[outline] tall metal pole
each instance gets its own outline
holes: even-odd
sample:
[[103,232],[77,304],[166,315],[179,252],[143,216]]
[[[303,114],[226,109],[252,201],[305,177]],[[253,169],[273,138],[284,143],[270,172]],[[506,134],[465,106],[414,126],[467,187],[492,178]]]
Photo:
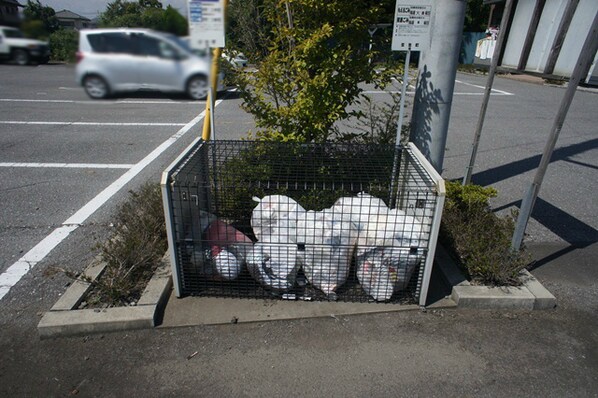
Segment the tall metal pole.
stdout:
[[411,139],[440,174],[442,170],[451,108],[463,28],[466,4],[466,0],[442,0],[434,2],[433,21],[431,27],[431,41],[429,49],[423,48],[419,69],[419,77],[415,96],[412,120]]
[[397,129],[395,145],[395,156],[394,158],[390,192],[391,196],[390,201],[390,208],[394,207],[395,201],[395,197],[394,193],[398,171],[400,154],[401,152],[400,148],[401,142],[402,128],[404,117],[404,112],[406,93],[408,85],[409,75],[409,67],[411,50],[411,46],[408,47],[404,67],[404,73],[402,86],[398,121],[397,124]]
[[510,18],[513,0],[507,0],[501,21],[497,43],[493,54],[485,89],[484,96],[474,134],[469,164],[466,169],[462,184],[465,185],[470,183],[477,153],[488,104],[495,75],[503,45],[505,41],[508,22]]
[[578,84],[588,70],[598,49],[598,12],[594,18],[593,22],[586,38],[576,65],[570,78],[567,89],[563,97],[542,156],[540,164],[538,168],[534,179],[523,200],[512,240],[511,246],[513,250],[519,250],[524,237],[524,233],[540,189],[544,177],[569,108],[575,94]]

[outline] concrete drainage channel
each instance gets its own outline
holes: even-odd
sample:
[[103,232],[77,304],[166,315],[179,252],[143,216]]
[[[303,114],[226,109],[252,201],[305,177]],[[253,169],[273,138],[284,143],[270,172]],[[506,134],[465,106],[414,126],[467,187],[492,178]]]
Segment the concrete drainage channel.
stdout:
[[[202,324],[220,324],[293,319],[414,310],[420,309],[418,305],[403,305],[363,303],[274,301],[267,305],[261,300],[201,297],[190,297],[183,299],[172,298],[173,308],[164,314],[164,309],[171,296],[172,284],[169,258],[165,255],[162,265],[150,281],[136,306],[101,309],[77,309],[90,288],[88,283],[76,281],[42,318],[38,326],[41,339],[147,328],[152,328],[160,324],[164,316],[164,327],[187,326]],[[520,310],[533,310],[550,309],[556,307],[556,298],[527,271],[522,272],[522,287],[499,287],[473,286],[465,279],[446,251],[440,246],[436,250],[435,265],[441,272],[442,277],[452,288],[451,295],[431,305],[428,309],[449,308],[453,307],[462,308]],[[86,269],[85,274],[94,280],[104,271],[105,264],[97,262]]]
[[475,286],[468,282],[444,248],[438,245],[435,258],[435,263],[440,269],[445,280],[452,289],[451,298],[459,308],[496,309],[504,309],[537,310],[550,309],[556,307],[556,298],[536,279],[526,270],[522,271],[520,278],[522,285],[515,287],[511,286],[503,287]]
[[[49,311],[45,313],[38,325],[38,331],[41,338],[60,337],[76,335],[147,328],[151,328],[157,325],[172,286],[172,280],[170,276],[170,265],[165,256],[160,267],[149,282],[140,299],[135,306],[100,309],[78,309],[85,296],[91,288],[90,284],[77,280],[73,283]],[[107,265],[97,260],[85,270],[84,274],[92,280],[99,278]]]

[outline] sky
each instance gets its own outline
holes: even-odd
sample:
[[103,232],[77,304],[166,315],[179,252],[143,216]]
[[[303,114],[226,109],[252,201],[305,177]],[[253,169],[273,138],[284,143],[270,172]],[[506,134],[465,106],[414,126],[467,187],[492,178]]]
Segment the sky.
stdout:
[[[52,7],[57,12],[65,9],[86,17],[91,19],[96,17],[99,13],[104,11],[107,5],[114,0],[40,0],[41,4]],[[187,0],[160,0],[164,7],[170,5],[179,11],[181,14],[186,15],[186,4]],[[20,3],[24,5],[27,3],[27,0],[19,0]]]

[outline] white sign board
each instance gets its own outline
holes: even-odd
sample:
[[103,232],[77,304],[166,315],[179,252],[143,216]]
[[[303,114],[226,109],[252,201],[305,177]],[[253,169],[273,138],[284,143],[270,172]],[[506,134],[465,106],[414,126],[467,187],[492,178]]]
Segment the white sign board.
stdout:
[[392,42],[391,49],[394,51],[419,51],[424,50],[429,46],[430,25],[432,10],[432,0],[397,0],[395,14]]
[[191,47],[200,49],[212,47],[212,48],[225,47],[224,10],[224,0],[187,0],[190,41]]

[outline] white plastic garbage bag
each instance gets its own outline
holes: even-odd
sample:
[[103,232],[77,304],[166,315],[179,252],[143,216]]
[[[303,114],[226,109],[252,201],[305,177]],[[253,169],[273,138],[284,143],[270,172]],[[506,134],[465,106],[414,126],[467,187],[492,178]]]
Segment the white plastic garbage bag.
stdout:
[[407,215],[401,210],[395,209],[374,217],[366,224],[359,237],[356,254],[357,262],[357,275],[363,289],[377,301],[389,300],[394,292],[406,288],[408,283],[415,268],[422,258],[424,253],[422,247],[420,249],[422,225],[418,219]]
[[357,255],[363,254],[364,252],[377,247],[419,247],[421,238],[422,224],[417,218],[408,215],[400,209],[393,209],[384,214],[380,214],[371,218],[360,232],[360,237],[358,242]]
[[297,261],[297,248],[296,244],[291,244],[267,242],[257,242],[246,258],[247,268],[254,279],[264,286],[277,291],[286,291],[292,288],[295,282],[297,272],[299,267]]
[[270,195],[261,199],[253,197],[254,201],[259,202],[252,212],[251,223],[254,233],[258,241],[263,242],[281,242],[296,243],[296,226],[298,217],[305,212],[304,208],[291,198],[283,195]]
[[412,274],[422,255],[421,250],[414,252],[410,249],[405,248],[389,247],[385,248],[381,247],[366,252],[357,256],[356,260],[357,268],[357,276],[364,291],[377,301],[385,301],[390,299],[395,291],[399,291],[406,288],[411,278]]
[[348,216],[355,224],[359,232],[361,232],[372,218],[379,215],[385,215],[388,211],[387,205],[380,199],[366,193],[362,192],[355,197],[344,197],[338,199],[332,208],[335,214],[340,214],[344,218]]
[[309,211],[297,220],[297,240],[299,249],[298,256],[307,279],[315,287],[321,290],[327,295],[331,294],[346,281],[357,238],[357,229],[351,221],[343,220],[337,210],[333,208],[319,212]]
[[218,246],[213,246],[211,250],[211,257],[218,276],[226,280],[233,280],[237,278],[240,273],[241,269],[241,261],[232,253]]

